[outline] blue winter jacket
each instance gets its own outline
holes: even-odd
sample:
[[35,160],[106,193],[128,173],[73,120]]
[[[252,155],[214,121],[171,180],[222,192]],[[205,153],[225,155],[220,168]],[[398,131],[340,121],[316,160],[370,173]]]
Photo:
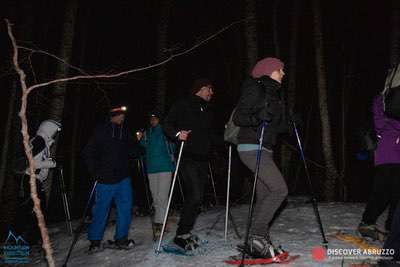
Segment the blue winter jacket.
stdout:
[[161,126],[157,125],[156,127],[152,127],[146,130],[140,142],[140,144],[144,147],[146,151],[145,156],[145,160],[148,174],[149,173],[170,172],[174,171],[174,165],[172,159],[173,151],[169,151],[174,149],[167,141]]

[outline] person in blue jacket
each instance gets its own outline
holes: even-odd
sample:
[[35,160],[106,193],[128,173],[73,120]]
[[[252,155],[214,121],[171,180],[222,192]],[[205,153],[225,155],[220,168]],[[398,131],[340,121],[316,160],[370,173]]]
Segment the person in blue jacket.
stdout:
[[97,126],[93,135],[84,149],[83,155],[89,171],[93,178],[97,180],[95,199],[95,203],[92,212],[92,221],[88,229],[88,238],[91,243],[88,252],[92,253],[100,251],[103,249],[101,242],[107,225],[109,211],[113,201],[115,203],[117,214],[114,248],[121,249],[129,249],[133,247],[134,243],[132,239],[128,239],[129,229],[132,216],[132,190],[131,179],[129,175],[129,159],[138,157],[143,153],[143,149],[138,144],[134,136],[130,136],[127,129],[124,125],[126,107],[117,106],[111,109],[109,113],[110,116],[108,121]]
[[172,143],[170,143],[166,137],[160,124],[160,115],[156,113],[152,113],[150,116],[150,126],[144,133],[138,132],[138,139],[140,140],[140,144],[145,148],[145,160],[151,193],[152,193],[153,205],[155,210],[154,219],[154,227],[156,236],[160,234],[166,210],[168,199],[168,195],[171,183],[172,172],[174,171],[173,157],[174,147]]

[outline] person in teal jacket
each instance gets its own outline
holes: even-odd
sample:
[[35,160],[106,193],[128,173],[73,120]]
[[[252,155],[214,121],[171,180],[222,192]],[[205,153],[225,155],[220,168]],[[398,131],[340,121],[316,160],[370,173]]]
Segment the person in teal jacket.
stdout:
[[140,144],[145,148],[145,160],[149,183],[153,199],[153,205],[155,210],[154,219],[154,227],[158,235],[161,231],[162,225],[168,201],[168,195],[171,183],[172,173],[174,171],[173,154],[175,148],[172,143],[170,143],[166,137],[160,124],[160,116],[156,113],[152,113],[150,117],[150,126],[144,133],[138,132],[138,139],[140,140]]

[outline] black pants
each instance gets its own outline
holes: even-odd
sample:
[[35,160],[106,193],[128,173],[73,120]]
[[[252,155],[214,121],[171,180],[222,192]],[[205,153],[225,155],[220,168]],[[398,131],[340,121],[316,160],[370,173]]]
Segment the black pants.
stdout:
[[199,212],[199,208],[202,202],[203,198],[204,190],[204,186],[207,180],[208,170],[208,161],[198,161],[186,158],[183,158],[180,167],[180,173],[182,174],[183,182],[183,188],[184,192],[185,200],[181,214],[179,224],[177,231],[177,235],[180,235],[188,233],[192,230],[196,219]]
[[365,210],[362,219],[364,223],[371,224],[375,224],[378,218],[386,208],[389,204],[389,212],[388,217],[385,224],[385,229],[390,230],[391,225],[394,212],[397,204],[400,198],[400,164],[386,164],[384,165],[380,165],[376,167],[376,171],[374,179],[373,189],[370,196]]
[[395,255],[393,255],[393,260],[398,261],[400,261],[400,201],[397,205],[397,208],[394,214],[392,223],[391,230],[387,239],[385,242],[384,247],[386,249],[391,249],[395,250]]

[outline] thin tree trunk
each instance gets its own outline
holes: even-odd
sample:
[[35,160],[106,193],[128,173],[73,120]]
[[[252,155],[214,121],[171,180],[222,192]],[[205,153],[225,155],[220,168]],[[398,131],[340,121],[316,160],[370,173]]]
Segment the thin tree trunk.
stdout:
[[400,1],[396,0],[392,0],[392,4],[391,25],[391,43],[390,60],[391,66],[395,66],[395,64],[400,63]]
[[[72,48],[74,36],[75,23],[78,6],[77,4],[77,0],[71,0],[67,2],[65,17],[63,28],[63,32],[60,50],[59,57],[67,61],[70,61],[72,53]],[[61,122],[62,121],[64,105],[64,100],[66,92],[66,83],[60,83],[55,85],[52,91],[52,97],[48,111],[48,117],[53,120]],[[69,72],[69,66],[61,62],[57,65],[55,77],[57,78],[66,77]]]
[[256,7],[256,0],[245,0],[245,16],[247,20],[245,24],[245,31],[246,53],[246,73],[249,74],[251,70],[257,61],[258,59],[258,39],[257,30]]
[[322,133],[322,147],[324,159],[326,167],[326,179],[324,183],[324,195],[328,201],[334,200],[336,195],[336,181],[338,177],[338,171],[334,160],[332,143],[331,128],[328,107],[327,85],[326,74],[326,68],[324,60],[324,55],[321,12],[319,0],[313,0],[313,14],[314,34],[315,54],[317,78],[317,83],[319,95],[319,108]]
[[279,26],[278,19],[278,9],[280,1],[281,0],[276,0],[274,1],[273,12],[272,20],[273,30],[273,41],[274,45],[275,55],[277,58],[280,58],[280,52],[279,37],[279,33],[278,24]]
[[[68,197],[73,201],[75,198],[74,194],[76,175],[78,153],[79,141],[81,126],[80,128],[81,116],[80,117],[82,97],[81,94],[81,87],[79,84],[74,91],[74,96],[75,100],[74,102],[73,117],[73,121],[71,139],[70,153],[69,157],[68,188]],[[82,29],[79,40],[81,45],[80,52],[80,64],[81,66],[85,64],[85,55],[87,48],[87,35],[88,27],[86,22],[81,28]],[[83,15],[85,17],[85,21],[90,21],[90,9],[86,11]]]
[[[290,56],[288,64],[288,86],[285,94],[286,98],[287,109],[289,114],[293,112],[295,107],[296,87],[296,68],[297,58],[298,36],[298,12],[299,8],[298,1],[294,0],[293,3],[292,21],[291,26]],[[293,153],[289,148],[283,145],[281,148],[281,166],[284,176],[285,177],[289,177],[290,167],[292,166],[291,161]],[[276,1],[276,3],[280,1],[279,0]]]
[[347,163],[346,157],[347,145],[347,133],[346,135],[347,125],[346,117],[347,111],[347,96],[346,92],[347,92],[349,88],[348,84],[348,80],[350,68],[349,64],[344,63],[343,77],[343,83],[341,97],[341,123],[342,121],[341,130],[341,165],[339,179],[339,201],[347,201],[347,189],[345,179],[346,175]]
[[73,126],[71,137],[71,146],[69,160],[69,174],[68,193],[69,199],[74,199],[74,192],[76,168],[77,164],[76,164],[78,141],[78,136],[80,127],[79,126],[80,118],[80,114],[81,98],[79,95],[81,90],[80,89],[80,88],[76,90],[77,97],[75,97],[73,115]]
[[5,180],[6,174],[7,160],[10,136],[11,131],[14,112],[14,107],[15,105],[17,85],[15,81],[12,84],[10,96],[9,100],[7,119],[4,131],[4,136],[1,156],[0,173],[0,201],[2,198],[2,191]]
[[[163,0],[161,8],[160,20],[158,26],[158,61],[164,60],[168,55],[167,46],[168,48],[168,29],[170,16],[170,12],[172,7],[172,0]],[[162,114],[165,112],[167,83],[167,65],[162,65],[157,73],[157,79],[156,102],[156,107],[158,111]]]
[[[66,5],[62,39],[61,43],[59,56],[66,61],[69,62],[71,58],[72,54],[72,49],[74,37],[75,29],[75,24],[78,7],[78,3],[77,0],[69,0]],[[48,110],[48,118],[60,122],[62,122],[64,106],[64,101],[66,93],[67,83],[57,83],[51,92],[51,101]],[[55,77],[58,78],[67,77],[69,71],[69,67],[61,62],[57,65]],[[52,181],[53,171],[50,171],[48,179],[46,179],[44,185],[46,194],[47,202],[49,198],[52,186]],[[57,143],[57,139],[52,148],[52,154],[57,150],[58,141]]]

